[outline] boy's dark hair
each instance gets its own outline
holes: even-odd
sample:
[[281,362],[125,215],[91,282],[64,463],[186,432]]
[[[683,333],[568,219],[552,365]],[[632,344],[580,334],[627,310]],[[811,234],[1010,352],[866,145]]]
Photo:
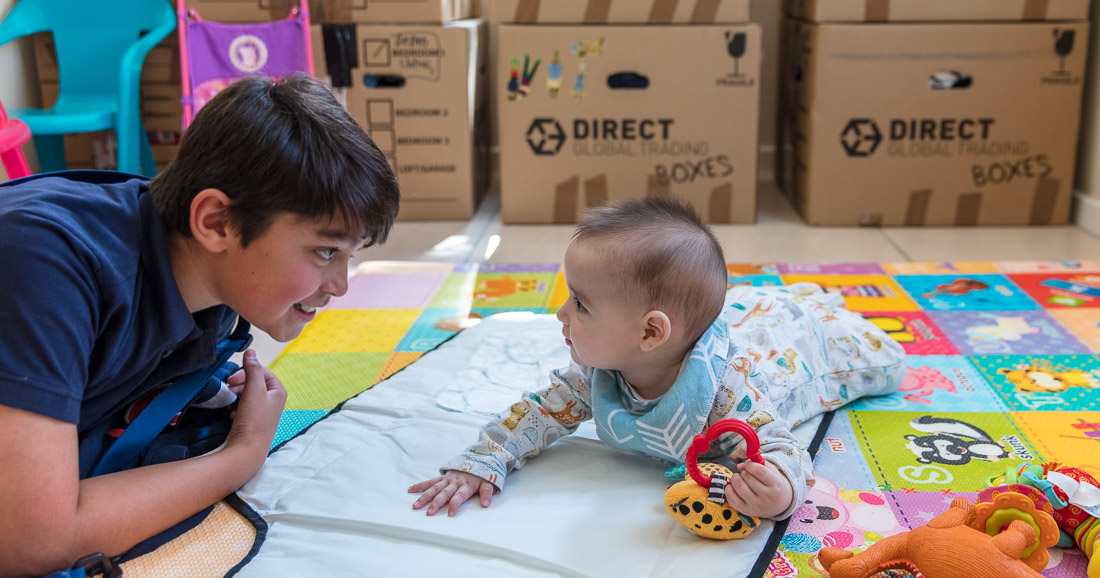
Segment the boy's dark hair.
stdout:
[[190,238],[190,202],[199,191],[211,188],[220,190],[233,200],[227,211],[228,220],[238,229],[243,247],[264,233],[278,213],[292,213],[311,219],[340,218],[353,233],[359,228],[367,235],[367,245],[384,242],[395,220],[399,203],[399,187],[390,165],[369,136],[353,120],[325,86],[305,75],[295,74],[280,80],[254,76],[233,83],[214,97],[198,113],[182,139],[176,159],[150,183],[150,196],[169,229]]
[[588,210],[573,236],[576,241],[597,241],[596,248],[602,255],[621,295],[631,302],[640,302],[650,309],[658,309],[684,320],[685,337],[692,342],[697,341],[721,312],[727,286],[727,271],[722,248],[712,232],[689,204],[668,197],[646,197],[615,202]]

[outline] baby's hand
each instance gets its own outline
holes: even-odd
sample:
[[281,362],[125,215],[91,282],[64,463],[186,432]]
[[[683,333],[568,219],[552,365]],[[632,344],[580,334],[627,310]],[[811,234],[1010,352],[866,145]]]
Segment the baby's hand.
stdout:
[[490,505],[495,488],[493,484],[477,476],[454,470],[448,470],[444,475],[418,483],[410,487],[408,493],[424,492],[413,504],[414,510],[428,506],[426,515],[433,515],[445,505],[449,503],[448,510],[448,516],[455,516],[459,506],[476,494],[480,494],[481,507],[486,507]]
[[741,514],[765,518],[772,518],[786,511],[793,499],[793,489],[790,482],[770,461],[763,465],[749,461],[738,464],[739,475],[733,475],[725,488],[726,501]]

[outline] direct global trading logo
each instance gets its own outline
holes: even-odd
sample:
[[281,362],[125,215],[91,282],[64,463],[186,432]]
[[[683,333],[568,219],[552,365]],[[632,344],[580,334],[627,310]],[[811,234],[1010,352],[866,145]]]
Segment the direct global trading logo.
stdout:
[[534,118],[528,130],[526,136],[527,143],[536,155],[555,155],[560,151],[566,139],[566,135],[560,124],[555,118]]
[[[868,157],[874,154],[884,140],[889,140],[890,156],[951,156],[952,152],[945,143],[954,142],[989,141],[993,118],[923,118],[891,119],[884,131],[875,120],[868,118],[851,118],[840,134],[840,143],[849,157]],[[899,143],[917,143],[909,145],[899,147]]]
[[[560,153],[567,140],[571,140],[574,154],[585,156],[633,156],[637,154],[677,156],[667,149],[674,148],[678,151],[689,146],[669,147],[658,143],[667,143],[670,139],[674,118],[628,118],[610,119],[606,118],[574,119],[567,125],[571,130],[566,130],[558,119],[549,117],[535,117],[526,131],[526,142],[536,156],[552,156]],[[642,143],[636,151],[633,143]]]
[[866,157],[875,152],[882,140],[882,135],[877,125],[872,119],[860,118],[854,118],[849,121],[841,135],[841,143],[849,157]]

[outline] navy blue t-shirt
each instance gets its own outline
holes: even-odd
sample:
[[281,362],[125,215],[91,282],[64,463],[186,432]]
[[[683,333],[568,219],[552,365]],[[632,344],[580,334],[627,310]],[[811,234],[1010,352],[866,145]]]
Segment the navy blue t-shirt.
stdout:
[[237,316],[225,305],[190,314],[171,272],[167,228],[146,194],[147,182],[137,178],[114,184],[92,184],[59,177],[45,177],[0,190],[0,293],[8,303],[0,309],[0,404],[74,423],[83,433],[153,388],[213,362],[217,341],[228,333]]

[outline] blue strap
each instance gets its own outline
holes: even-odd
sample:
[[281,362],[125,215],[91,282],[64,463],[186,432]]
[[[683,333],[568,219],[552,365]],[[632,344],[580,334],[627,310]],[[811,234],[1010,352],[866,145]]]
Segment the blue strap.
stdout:
[[136,178],[148,181],[148,177],[115,171],[85,169],[40,173],[5,182],[0,182],[0,187],[10,187],[47,177],[59,177],[74,181],[101,185],[122,183]]
[[241,319],[237,327],[229,338],[218,344],[215,361],[212,365],[183,376],[169,386],[152,400],[108,450],[93,470],[92,477],[119,471],[143,450],[196,395],[211,376],[221,368],[233,354],[247,348],[251,341],[251,335],[248,334],[249,324]]
[[78,568],[55,572],[54,572],[43,577],[45,578],[85,578],[86,574],[86,570],[83,568]]

